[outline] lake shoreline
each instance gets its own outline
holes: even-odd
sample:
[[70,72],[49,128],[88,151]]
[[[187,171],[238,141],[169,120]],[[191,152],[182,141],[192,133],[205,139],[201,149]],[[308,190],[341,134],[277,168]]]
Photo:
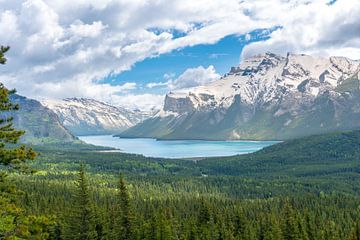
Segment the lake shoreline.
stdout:
[[112,135],[94,135],[90,136],[78,136],[81,140],[89,144],[114,148],[111,152],[119,152],[133,154],[139,154],[146,157],[174,159],[181,159],[195,161],[202,159],[216,157],[226,157],[251,153],[259,150],[265,147],[278,143],[280,141],[254,141],[232,140],[218,141],[196,140],[191,139],[189,140],[159,140],[151,138],[123,138],[115,137]]
[[[285,140],[269,139],[260,140],[258,139],[210,139],[194,138],[190,139],[180,138],[174,138],[168,139],[164,138],[144,137],[133,137],[127,136],[113,135],[111,136],[115,138],[126,139],[153,139],[157,141],[204,141],[213,142],[224,141],[235,142],[240,141],[259,142],[281,142]],[[99,135],[86,135],[81,137],[92,136],[101,136]]]

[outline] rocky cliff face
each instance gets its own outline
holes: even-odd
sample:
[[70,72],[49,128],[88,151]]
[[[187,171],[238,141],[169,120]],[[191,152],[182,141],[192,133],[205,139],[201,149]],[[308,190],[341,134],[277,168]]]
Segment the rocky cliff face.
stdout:
[[79,98],[70,98],[59,101],[43,101],[42,104],[56,113],[59,117],[61,121],[73,134],[78,135],[107,134],[111,134],[118,133],[141,122],[149,116],[148,113],[132,111],[122,108],[112,106],[102,102],[91,99]]
[[78,139],[70,133],[62,124],[59,119],[57,115],[50,110],[46,108],[39,102],[35,100],[24,97],[15,94],[10,97],[12,102],[20,105],[20,110],[11,112],[1,113],[10,116],[10,115],[14,117],[14,124],[15,128],[27,131],[21,140],[24,142],[28,142],[37,144],[55,142],[72,142]]
[[266,53],[245,60],[238,66],[232,67],[230,71],[220,79],[208,85],[170,93],[166,96],[163,110],[156,116],[123,133],[123,136],[150,137],[176,139],[186,138],[193,139],[284,139],[336,130],[350,129],[360,127],[360,93],[359,82],[360,62],[341,57],[319,58],[306,55],[289,54],[285,57],[270,53]]

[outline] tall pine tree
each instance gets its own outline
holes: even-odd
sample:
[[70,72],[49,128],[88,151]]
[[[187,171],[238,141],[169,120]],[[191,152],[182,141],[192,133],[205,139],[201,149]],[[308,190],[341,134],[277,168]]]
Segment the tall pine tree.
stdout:
[[118,194],[117,213],[117,217],[114,229],[114,233],[113,235],[117,238],[115,239],[123,240],[134,239],[135,233],[134,234],[133,218],[134,218],[133,214],[133,210],[131,205],[130,196],[127,189],[125,181],[122,175],[120,175],[118,187],[119,192]]
[[293,208],[289,202],[288,199],[285,199],[285,202],[283,206],[284,207],[283,218],[284,223],[283,224],[283,236],[285,240],[296,240],[301,239],[300,235],[300,231],[298,225],[297,217],[295,212]]
[[[16,147],[13,146],[9,148],[9,145],[13,145],[17,143],[21,137],[25,132],[20,130],[16,130],[13,126],[13,117],[10,116],[11,111],[19,110],[19,105],[11,103],[9,96],[17,91],[8,89],[0,82],[0,164],[7,165],[11,165],[19,168],[19,165],[27,160],[31,160],[36,157],[36,153],[30,148],[28,149],[23,145]],[[4,55],[9,49],[9,47],[0,46],[0,64],[6,64],[6,59]]]
[[[21,196],[21,192],[9,183],[6,176],[7,176],[4,168],[0,173],[0,239],[47,239],[49,236],[50,227],[54,224],[53,221],[43,216],[29,216],[25,214],[25,211],[22,207],[20,202]],[[36,157],[36,153],[30,148],[26,148],[25,145],[16,145],[21,137],[25,132],[14,128],[11,113],[19,109],[18,105],[11,102],[9,98],[10,95],[15,93],[15,90],[9,90],[0,82],[0,165],[10,166],[19,169],[26,160],[32,160]],[[5,54],[9,49],[9,47],[0,46],[0,64],[5,64],[6,62]]]
[[66,239],[77,240],[91,240],[96,239],[96,234],[94,220],[93,206],[91,202],[88,182],[85,173],[85,167],[83,163],[81,163],[80,166],[78,177],[76,184],[76,191],[74,195],[74,199],[72,213],[68,222],[67,230],[65,235]]

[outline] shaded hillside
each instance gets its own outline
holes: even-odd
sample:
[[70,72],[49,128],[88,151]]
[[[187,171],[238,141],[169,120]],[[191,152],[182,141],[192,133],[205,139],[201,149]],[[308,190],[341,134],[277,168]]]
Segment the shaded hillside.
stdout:
[[70,133],[61,123],[57,115],[50,110],[45,107],[38,101],[15,94],[10,97],[11,101],[20,105],[20,110],[10,113],[0,113],[3,114],[11,114],[14,118],[14,126],[19,129],[27,131],[23,137],[21,141],[28,142],[38,144],[38,143],[61,142],[71,142],[76,140],[77,138]]

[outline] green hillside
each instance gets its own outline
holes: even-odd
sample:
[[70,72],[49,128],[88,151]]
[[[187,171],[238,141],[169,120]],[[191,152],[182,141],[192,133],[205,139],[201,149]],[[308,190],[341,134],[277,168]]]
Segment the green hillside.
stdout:
[[12,102],[19,104],[20,108],[19,110],[11,113],[0,113],[3,114],[12,115],[14,118],[14,126],[19,129],[25,130],[26,133],[23,137],[21,141],[34,144],[40,144],[54,142],[70,142],[77,141],[77,138],[73,135],[63,126],[59,120],[58,116],[50,110],[43,106],[38,101],[15,94],[10,97]]
[[318,135],[286,141],[263,149],[257,152],[251,154],[224,158],[212,158],[198,163],[213,174],[240,175],[247,175],[263,177],[268,174],[285,176],[303,176],[310,175],[315,176],[341,173],[354,174],[358,172],[360,164],[360,130],[350,131]]

